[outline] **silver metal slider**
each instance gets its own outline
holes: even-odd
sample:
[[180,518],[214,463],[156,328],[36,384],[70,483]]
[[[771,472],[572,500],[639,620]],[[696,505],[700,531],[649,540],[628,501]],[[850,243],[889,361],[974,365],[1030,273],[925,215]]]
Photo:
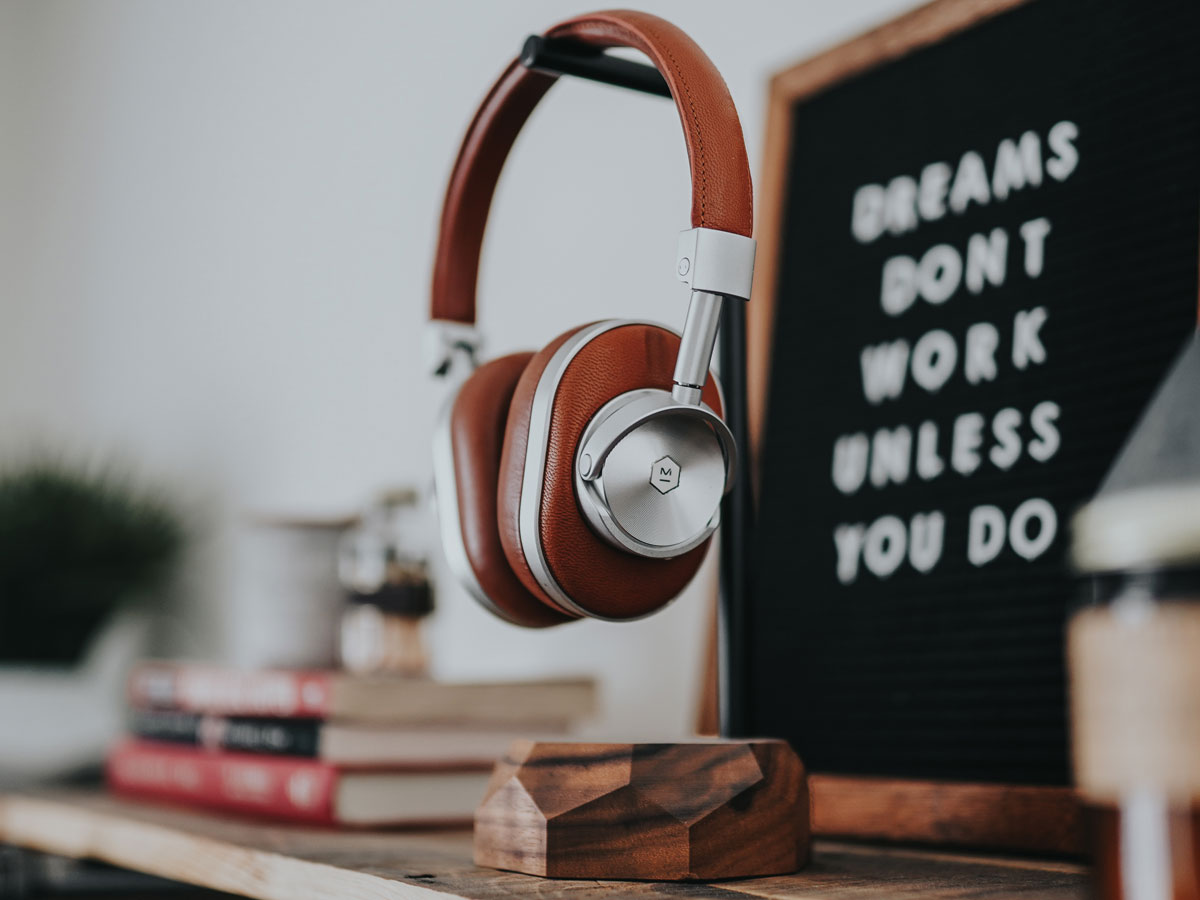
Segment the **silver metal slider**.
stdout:
[[451,320],[432,320],[427,325],[423,337],[423,354],[428,373],[438,376],[447,376],[457,365],[466,363],[468,373],[477,367],[479,354],[483,341],[481,334],[475,325]]

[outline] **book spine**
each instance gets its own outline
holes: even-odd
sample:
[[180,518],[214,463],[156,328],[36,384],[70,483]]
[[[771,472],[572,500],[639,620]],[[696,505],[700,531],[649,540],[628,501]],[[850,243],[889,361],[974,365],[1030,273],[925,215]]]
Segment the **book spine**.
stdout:
[[325,719],[332,713],[332,682],[328,673],[284,670],[242,671],[202,665],[147,663],[136,668],[130,677],[128,691],[132,706],[143,709],[173,709],[181,711],[222,715]]
[[130,729],[138,738],[199,746],[211,751],[230,751],[316,758],[319,752],[320,721],[312,719],[281,719],[207,716],[196,713],[167,710],[135,710],[131,717]]
[[169,710],[154,710],[134,709],[129,716],[129,729],[131,733],[142,739],[195,745],[200,743],[199,735],[202,718],[200,714]]
[[132,740],[120,744],[109,754],[106,770],[109,786],[118,793],[298,821],[335,824],[334,801],[338,773],[331,767],[315,762],[264,756],[221,754]]

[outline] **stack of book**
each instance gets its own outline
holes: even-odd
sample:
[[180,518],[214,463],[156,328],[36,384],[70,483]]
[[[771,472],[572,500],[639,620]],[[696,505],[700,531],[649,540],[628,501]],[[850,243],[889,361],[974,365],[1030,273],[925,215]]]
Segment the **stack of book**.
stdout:
[[594,707],[594,686],[589,680],[571,680],[464,684],[353,675],[329,671],[245,671],[198,664],[152,662],[139,665],[130,675],[131,735],[111,750],[107,766],[108,784],[118,793],[307,822],[361,826],[456,823],[469,821],[485,790],[491,767],[515,737],[565,733]]

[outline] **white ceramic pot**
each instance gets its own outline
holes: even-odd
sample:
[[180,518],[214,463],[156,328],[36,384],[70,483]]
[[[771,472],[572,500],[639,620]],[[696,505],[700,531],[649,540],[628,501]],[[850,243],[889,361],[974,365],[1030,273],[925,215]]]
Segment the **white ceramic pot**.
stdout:
[[80,664],[72,668],[45,666],[0,666],[0,735],[0,785],[8,787],[52,779],[99,763],[113,740],[123,729],[125,710],[125,678],[131,666],[146,653],[151,625],[148,616],[133,609],[117,613],[93,638]]

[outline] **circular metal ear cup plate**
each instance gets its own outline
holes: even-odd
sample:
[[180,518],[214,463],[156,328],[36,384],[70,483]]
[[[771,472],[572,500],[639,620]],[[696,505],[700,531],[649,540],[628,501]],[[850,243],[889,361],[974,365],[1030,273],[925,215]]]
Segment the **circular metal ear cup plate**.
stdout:
[[725,465],[721,447],[711,428],[699,420],[673,416],[665,416],[644,423],[622,438],[607,456],[602,475],[602,490],[615,523],[636,540],[649,545],[664,547],[684,544],[698,535],[705,534],[718,510],[724,492]]
[[580,508],[597,534],[614,546],[642,557],[671,560],[702,544],[718,526],[720,499],[727,492],[736,464],[736,446],[728,427],[707,404],[680,403],[664,389],[636,389],[615,397],[596,413],[585,429],[577,451],[575,484]]
[[[583,511],[576,485],[577,450],[585,429],[605,404],[630,391],[650,389],[669,399],[674,361],[678,353],[679,337],[663,327],[642,323],[608,321],[587,326],[556,341],[530,362],[514,394],[506,432],[499,502],[500,533],[515,572],[532,591],[536,586],[553,598],[555,604],[576,614],[622,622],[654,612],[678,595],[696,573],[706,549],[702,539],[691,552],[677,551],[654,558],[638,555],[603,538]],[[719,415],[720,399],[715,382],[710,380],[704,391],[704,402]],[[650,476],[648,460],[644,478]]]

